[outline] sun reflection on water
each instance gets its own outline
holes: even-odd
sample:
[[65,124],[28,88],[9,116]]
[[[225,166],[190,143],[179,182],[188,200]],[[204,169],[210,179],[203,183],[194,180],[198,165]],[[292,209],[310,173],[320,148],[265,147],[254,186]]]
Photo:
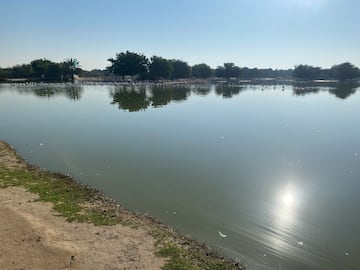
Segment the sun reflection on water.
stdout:
[[277,234],[272,235],[272,241],[273,245],[277,250],[282,251],[289,251],[290,246],[295,246],[297,241],[294,236],[294,230],[296,226],[297,222],[297,215],[298,217],[297,209],[299,200],[297,191],[293,184],[287,183],[280,189],[276,196],[276,202],[274,206],[274,214],[273,219],[274,223],[274,230]]
[[278,198],[277,200],[278,202],[275,208],[276,215],[276,219],[280,221],[281,221],[282,225],[285,226],[284,222],[286,221],[286,223],[291,223],[292,219],[294,219],[296,212],[296,208],[298,200],[297,195],[296,191],[295,193],[295,188],[291,185],[289,184],[279,192]]
[[287,207],[291,207],[294,201],[294,198],[292,193],[288,191],[284,196],[283,194],[282,200],[283,204]]

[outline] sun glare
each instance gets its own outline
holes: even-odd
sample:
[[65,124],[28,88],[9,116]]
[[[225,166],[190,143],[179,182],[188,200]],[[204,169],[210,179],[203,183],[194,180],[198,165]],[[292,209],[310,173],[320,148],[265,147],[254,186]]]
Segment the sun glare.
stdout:
[[294,198],[293,200],[293,195],[289,192],[288,192],[282,197],[282,201],[285,206],[289,207],[293,204]]

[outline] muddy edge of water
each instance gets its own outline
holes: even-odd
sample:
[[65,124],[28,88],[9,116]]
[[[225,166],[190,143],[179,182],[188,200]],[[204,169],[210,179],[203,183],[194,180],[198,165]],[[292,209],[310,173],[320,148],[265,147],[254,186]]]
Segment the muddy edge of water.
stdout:
[[154,236],[154,231],[166,238],[165,243],[174,243],[183,249],[189,251],[196,258],[199,254],[210,260],[214,260],[215,263],[220,263],[227,267],[223,269],[246,269],[245,265],[214,250],[204,243],[195,240],[188,235],[182,234],[173,228],[165,224],[160,220],[156,218],[126,209],[116,201],[108,197],[102,192],[99,190],[81,183],[69,175],[65,175],[58,173],[54,173],[46,171],[38,167],[39,166],[29,164],[24,158],[20,156],[12,146],[5,142],[0,140],[0,167],[12,170],[15,169],[25,169],[32,172],[37,172],[48,173],[69,182],[79,188],[85,188],[89,190],[89,196],[86,203],[90,203],[92,207],[96,207],[96,209],[100,211],[113,213],[119,220],[124,221],[131,226],[144,229],[157,240],[157,236]]

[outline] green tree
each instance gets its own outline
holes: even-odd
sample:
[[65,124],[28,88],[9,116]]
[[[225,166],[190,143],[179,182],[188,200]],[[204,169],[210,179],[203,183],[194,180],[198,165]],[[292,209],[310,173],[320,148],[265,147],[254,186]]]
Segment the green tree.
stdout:
[[289,79],[293,77],[293,70],[291,69],[284,70],[278,69],[274,69],[276,70],[269,68],[265,69],[251,68],[245,67],[241,69],[241,77],[246,79],[261,78],[289,78]]
[[11,70],[11,77],[16,78],[29,78],[33,77],[33,70],[31,66],[32,65],[24,64],[22,65],[18,65],[14,66]]
[[213,71],[212,71],[211,67],[206,64],[202,63],[203,64],[198,64],[193,66],[192,69],[192,76],[196,78],[208,78],[212,76],[213,75]]
[[49,65],[51,65],[53,62],[44,58],[45,59],[39,59],[33,60],[30,64],[34,72],[35,77],[40,78],[44,78],[48,75],[48,71]]
[[55,81],[61,81],[63,72],[63,65],[60,63],[50,63],[48,67],[47,74],[48,78]]
[[77,59],[73,58],[68,58],[64,60],[63,65],[63,75],[66,75],[64,76],[72,81],[74,80],[74,75],[77,74],[78,69],[80,66],[79,62]]
[[41,79],[43,81],[62,81],[63,75],[67,75],[68,79],[73,79],[73,75],[77,73],[79,69],[79,64],[78,60],[72,58],[68,59],[61,63],[56,63],[51,61],[44,58],[45,59],[38,59],[34,60],[29,64],[17,65],[13,67],[9,68],[3,70],[3,76],[6,78],[23,78],[37,80]]
[[334,78],[339,80],[341,81],[354,79],[360,77],[360,73],[359,68],[355,67],[355,66],[348,62],[333,66],[330,70],[331,74]]
[[172,78],[176,79],[185,78],[189,78],[191,73],[191,69],[187,62],[186,62],[179,60],[173,60],[172,59],[171,64],[173,70],[172,74]]
[[240,77],[241,71],[242,70],[238,67],[233,64],[235,63],[224,63],[225,73],[225,77],[228,78],[232,77],[236,78]]
[[133,52],[127,51],[124,53],[120,53],[116,54],[116,58],[109,58],[108,60],[111,64],[111,66],[107,68],[113,73],[122,76],[127,76],[127,75],[132,77],[136,75],[145,73],[148,71],[149,61],[143,54],[138,54]]
[[322,72],[321,68],[307,65],[297,65],[293,71],[293,77],[298,78],[296,79],[308,80],[321,79]]
[[67,75],[71,79],[73,79],[73,75],[76,71],[76,69],[79,65],[78,60],[71,58],[66,60],[62,63],[56,63],[46,59],[39,59],[33,60],[30,64],[32,71],[32,75],[28,77],[42,78],[42,80],[59,81],[62,79],[62,75]]
[[240,77],[241,73],[241,69],[238,67],[233,64],[235,63],[224,63],[224,65],[223,66],[219,66],[215,71],[215,73],[217,77],[223,77],[228,79],[234,77],[232,78],[236,78]]
[[171,77],[173,70],[172,66],[170,61],[161,57],[155,56],[154,55],[151,59],[151,63],[149,67],[149,72],[150,78],[155,79],[167,79]]
[[73,70],[71,71],[75,71],[80,65],[78,60],[74,58],[69,58],[65,59],[64,63],[68,69]]
[[222,66],[218,66],[215,70],[215,76],[219,78],[223,78],[226,77],[225,74],[225,68]]
[[109,75],[108,70],[107,70],[94,69],[89,71],[83,70],[81,70],[80,76],[83,77],[104,77]]

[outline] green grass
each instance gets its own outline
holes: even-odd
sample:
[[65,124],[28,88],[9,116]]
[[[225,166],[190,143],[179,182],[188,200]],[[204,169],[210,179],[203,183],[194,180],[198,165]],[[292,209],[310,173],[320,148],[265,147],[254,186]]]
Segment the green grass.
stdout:
[[225,260],[217,256],[210,252],[204,248],[200,248],[198,244],[192,240],[189,239],[184,242],[191,242],[195,245],[189,244],[184,246],[173,241],[174,237],[171,236],[171,232],[168,232],[164,230],[155,229],[150,233],[156,240],[155,245],[159,248],[155,255],[162,257],[168,258],[167,262],[163,268],[165,270],[200,270],[204,269],[213,270],[228,270],[239,269],[236,265],[228,260]]
[[[20,186],[25,188],[29,191],[38,195],[37,201],[49,202],[53,204],[53,208],[70,222],[74,221],[92,223],[96,225],[113,225],[119,223],[125,224],[119,217],[115,215],[115,211],[105,207],[87,207],[83,205],[87,205],[98,198],[98,194],[95,190],[77,183],[72,179],[63,175],[44,171],[32,167],[12,169],[5,168],[0,166],[0,188],[4,188],[14,186]],[[156,226],[148,225],[152,228],[150,234],[154,237],[157,250],[156,255],[162,257],[167,258],[167,262],[163,267],[164,270],[198,270],[202,269],[217,270],[223,270],[238,269],[233,263],[228,260],[224,260],[218,257],[208,253],[208,250],[201,248],[197,244],[181,245],[175,239],[175,234],[165,229]]]
[[201,250],[195,250],[192,248],[187,249],[174,243],[172,244],[167,244],[163,246],[157,251],[156,255],[168,258],[167,262],[163,268],[165,270],[199,270],[203,269],[214,270],[224,270],[237,269],[235,265],[226,260],[221,259],[213,256],[213,255],[209,256]]
[[163,257],[169,258],[168,262],[164,265],[163,269],[166,270],[200,270],[195,263],[196,262],[192,262],[185,257],[186,256],[186,252],[182,248],[178,247],[173,244],[169,244],[160,248],[156,254],[157,255]]
[[92,190],[75,182],[71,179],[60,175],[36,170],[20,169],[10,169],[0,168],[0,187],[3,188],[13,186],[22,186],[31,192],[39,195],[38,201],[52,202],[53,208],[62,216],[66,217],[68,221],[75,221],[92,223],[96,225],[112,225],[120,222],[111,211],[100,211],[96,209],[86,208],[82,207],[81,205],[87,202],[93,192]]

